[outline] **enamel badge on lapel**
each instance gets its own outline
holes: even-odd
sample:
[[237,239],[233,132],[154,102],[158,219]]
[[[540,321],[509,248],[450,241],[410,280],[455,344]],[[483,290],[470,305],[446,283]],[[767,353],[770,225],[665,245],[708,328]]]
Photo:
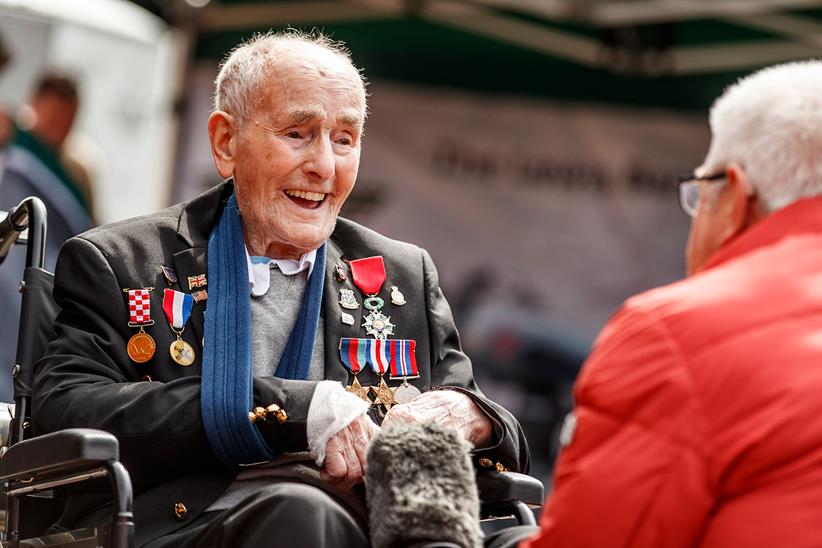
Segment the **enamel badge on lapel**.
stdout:
[[347,276],[345,272],[343,263],[338,260],[335,265],[335,277],[338,282],[343,282],[347,280]]
[[377,296],[386,278],[383,256],[375,256],[367,258],[354,260],[349,263],[354,284],[368,297],[363,300],[363,306],[370,312],[364,317],[363,326],[368,334],[377,339],[384,339],[394,334],[393,330],[395,326],[391,322],[389,317],[382,314],[381,310],[384,305],[384,300]]
[[341,320],[343,324],[349,325],[353,325],[355,324],[355,320],[354,316],[345,312],[341,312]]
[[208,296],[207,291],[205,290],[199,290],[192,293],[192,296],[195,302],[201,302],[207,300]]
[[340,290],[340,298],[339,302],[342,307],[349,310],[355,310],[359,308],[359,303],[356,299],[354,295],[353,290],[344,288]]
[[403,294],[400,291],[397,286],[391,286],[391,296],[392,304],[399,306],[402,306],[406,304],[406,301]]
[[178,282],[176,273],[174,269],[166,266],[161,266],[162,273],[168,285],[172,285]]
[[205,274],[201,274],[197,275],[188,277],[188,285],[190,291],[196,288],[203,287],[207,286],[207,280]]
[[145,327],[154,324],[150,312],[150,292],[155,288],[150,287],[138,289],[122,289],[128,294],[129,302],[129,327],[138,327],[139,331],[131,337],[127,343],[127,354],[135,363],[144,363],[152,358],[156,350],[156,344],[153,338],[145,332]]

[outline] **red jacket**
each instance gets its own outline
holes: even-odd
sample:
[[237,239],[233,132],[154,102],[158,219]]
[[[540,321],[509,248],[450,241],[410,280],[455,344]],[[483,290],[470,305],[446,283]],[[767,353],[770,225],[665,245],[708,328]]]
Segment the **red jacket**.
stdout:
[[541,533],[520,548],[615,547],[822,547],[822,198],[805,199],[769,216],[717,252],[703,273],[629,299],[604,328],[575,386],[577,428],[556,465],[554,487],[541,518]]

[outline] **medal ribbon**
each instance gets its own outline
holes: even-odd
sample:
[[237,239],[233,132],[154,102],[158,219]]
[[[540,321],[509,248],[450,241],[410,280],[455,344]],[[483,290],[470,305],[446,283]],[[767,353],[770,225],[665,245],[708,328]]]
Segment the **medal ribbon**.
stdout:
[[130,324],[135,324],[137,325],[151,323],[150,306],[150,290],[146,289],[128,289],[129,300]]
[[385,341],[389,346],[391,373],[391,378],[414,378],[419,377],[415,354],[416,341],[399,339]]
[[409,378],[418,377],[418,371],[415,356],[416,341],[412,340],[395,339],[391,340],[356,338],[341,338],[340,343],[340,356],[344,366],[355,375],[365,367],[369,367],[376,373],[381,376],[390,370],[392,378],[404,377]]
[[349,264],[351,271],[353,283],[366,295],[376,295],[380,290],[386,278],[386,273],[382,255],[353,260]]
[[182,330],[192,311],[193,299],[192,295],[166,288],[164,289],[163,304],[163,309],[170,324],[175,331]]

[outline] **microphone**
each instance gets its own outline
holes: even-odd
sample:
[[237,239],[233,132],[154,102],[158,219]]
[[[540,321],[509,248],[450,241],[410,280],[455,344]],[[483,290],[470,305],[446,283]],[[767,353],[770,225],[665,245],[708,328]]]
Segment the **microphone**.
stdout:
[[372,546],[376,548],[384,548],[415,545],[422,542],[452,543],[464,548],[482,547],[482,534],[479,523],[479,501],[474,469],[469,456],[471,446],[453,429],[433,424],[395,424],[379,432],[372,441],[367,456],[366,488]]

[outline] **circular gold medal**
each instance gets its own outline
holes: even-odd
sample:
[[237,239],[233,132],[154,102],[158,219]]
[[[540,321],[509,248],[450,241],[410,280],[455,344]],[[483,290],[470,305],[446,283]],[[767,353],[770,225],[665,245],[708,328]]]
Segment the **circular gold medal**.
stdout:
[[153,357],[156,349],[156,345],[154,339],[142,330],[131,337],[127,344],[127,352],[130,358],[135,362],[140,363],[144,363]]
[[188,343],[181,339],[177,339],[171,343],[169,349],[172,359],[178,364],[185,367],[192,365],[195,359],[195,353],[192,347]]

